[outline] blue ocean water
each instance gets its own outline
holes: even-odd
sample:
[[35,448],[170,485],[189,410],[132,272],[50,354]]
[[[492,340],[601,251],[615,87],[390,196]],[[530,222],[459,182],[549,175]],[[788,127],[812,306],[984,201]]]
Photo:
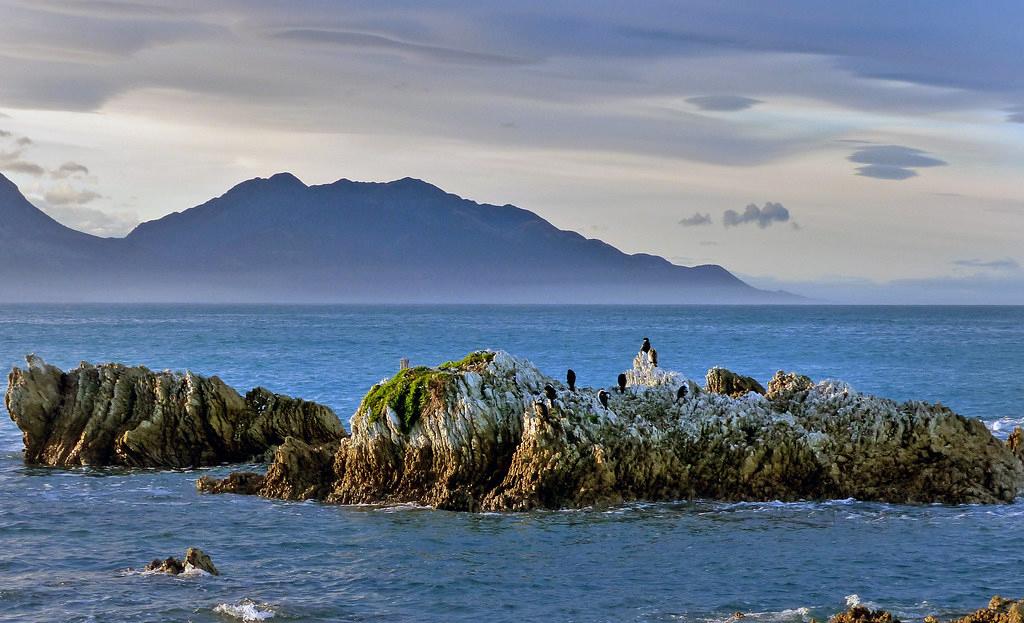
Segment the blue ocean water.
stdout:
[[[996,507],[903,506],[855,502],[724,504],[707,501],[647,504],[580,511],[471,515],[408,507],[342,507],[196,494],[193,483],[202,473],[227,473],[228,468],[184,472],[40,469],[22,466],[20,433],[5,415],[0,421],[0,621],[376,621],[723,621],[739,610],[755,621],[796,621],[825,617],[857,599],[894,610],[905,617],[956,613],[980,607],[995,593],[1024,597],[1024,502]],[[846,380],[859,390],[897,398],[939,400],[967,416],[982,418],[1001,436],[1024,419],[1024,307],[427,307],[95,306],[0,306],[0,366],[18,365],[29,351],[66,368],[81,361],[114,361],[216,374],[243,391],[255,385],[327,403],[346,421],[371,383],[394,373],[400,356],[431,365],[482,347],[501,348],[529,358],[554,377],[573,366],[582,385],[611,385],[647,335],[659,351],[661,365],[698,378],[716,364],[765,380],[779,368]],[[223,573],[221,577],[175,578],[133,573],[153,558],[179,555],[190,545],[209,551]]]

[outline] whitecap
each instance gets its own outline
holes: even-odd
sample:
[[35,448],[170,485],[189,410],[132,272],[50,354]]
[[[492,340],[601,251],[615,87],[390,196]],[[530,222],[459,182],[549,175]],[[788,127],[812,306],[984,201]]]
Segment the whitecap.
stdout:
[[220,604],[214,608],[214,613],[224,614],[229,616],[246,622],[267,620],[274,617],[274,612],[266,606],[260,606],[251,600],[245,599],[236,604]]

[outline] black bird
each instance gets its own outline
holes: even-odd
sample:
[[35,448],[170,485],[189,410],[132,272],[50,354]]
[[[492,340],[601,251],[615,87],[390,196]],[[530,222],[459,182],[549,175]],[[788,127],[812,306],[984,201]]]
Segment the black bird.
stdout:
[[620,393],[624,393],[625,391],[627,379],[626,375],[624,373],[620,373],[617,379],[618,385],[618,389]]
[[653,348],[648,351],[648,359],[653,367],[658,367],[658,358],[657,351]]
[[557,393],[555,389],[552,385],[548,384],[544,386],[544,392],[549,401],[554,401],[557,397]]
[[575,391],[576,374],[573,369],[568,369],[566,376],[567,383],[570,391],[573,392]]
[[687,389],[686,385],[682,385],[677,389],[676,399],[677,401],[685,398],[687,394]]
[[598,396],[600,402],[602,406],[606,409],[608,409],[609,401],[609,394],[604,390],[600,390]]
[[548,408],[545,403],[541,401],[537,403],[540,409],[542,419],[547,420],[549,415]]
[[643,353],[647,353],[650,351],[651,347],[650,341],[648,337],[644,337],[642,345],[640,352]]

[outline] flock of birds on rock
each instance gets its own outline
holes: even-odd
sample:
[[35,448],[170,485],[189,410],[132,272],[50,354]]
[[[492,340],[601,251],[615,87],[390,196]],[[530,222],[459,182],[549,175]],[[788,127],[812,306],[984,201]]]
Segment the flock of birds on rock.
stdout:
[[[657,351],[652,348],[649,338],[644,336],[639,354],[646,355],[649,364],[653,367],[658,367],[658,358]],[[566,381],[570,392],[576,392],[576,372],[571,368],[566,371]],[[617,378],[617,385],[616,390],[621,394],[626,393],[627,381],[626,373],[620,373]],[[553,403],[557,398],[557,390],[550,384],[545,384],[544,393],[548,401]],[[603,408],[608,409],[610,394],[602,388],[598,394],[599,401]],[[676,401],[684,399],[687,394],[687,388],[685,383],[678,388],[676,395]],[[547,405],[541,401],[540,405],[542,413],[546,417],[548,413]]]

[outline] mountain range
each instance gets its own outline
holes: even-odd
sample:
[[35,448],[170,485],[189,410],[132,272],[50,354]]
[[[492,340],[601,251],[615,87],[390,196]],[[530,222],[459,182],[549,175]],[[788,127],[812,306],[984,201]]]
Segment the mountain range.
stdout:
[[288,172],[242,182],[221,196],[196,207],[140,224],[124,238],[101,238],[65,227],[31,204],[12,182],[0,175],[0,284],[7,302],[96,302],[442,303],[797,303],[797,296],[754,289],[718,265],[679,266],[651,254],[626,254],[606,243],[558,228],[534,213],[511,205],[499,206],[472,202],[417,179],[406,178],[386,183],[357,182],[343,179],[331,184],[308,186]]

